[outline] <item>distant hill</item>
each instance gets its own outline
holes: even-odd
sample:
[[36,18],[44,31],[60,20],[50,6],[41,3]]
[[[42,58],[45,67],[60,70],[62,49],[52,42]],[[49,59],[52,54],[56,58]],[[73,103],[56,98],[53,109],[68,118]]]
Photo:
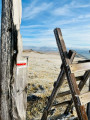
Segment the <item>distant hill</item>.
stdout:
[[41,47],[29,46],[24,46],[23,49],[26,50],[31,50],[31,49],[35,51],[42,52],[49,52],[53,51],[54,52],[58,52],[58,48],[54,47],[44,47],[46,46]]
[[[32,51],[30,50],[41,52],[58,52],[58,47],[44,47],[46,46],[41,47],[29,46],[24,46],[23,49],[25,50],[27,50],[30,51],[28,50]],[[73,49],[74,50],[78,53],[77,56],[79,57],[80,56],[90,59],[90,54],[88,49],[77,49],[73,48]],[[71,48],[67,48],[67,50],[71,50],[70,49],[72,50]]]

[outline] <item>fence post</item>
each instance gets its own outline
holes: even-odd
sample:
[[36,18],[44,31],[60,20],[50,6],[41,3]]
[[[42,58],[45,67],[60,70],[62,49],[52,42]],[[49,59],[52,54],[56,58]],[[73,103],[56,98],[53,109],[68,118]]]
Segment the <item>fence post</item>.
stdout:
[[17,65],[18,61],[22,61],[23,60],[25,61],[22,56],[22,41],[20,33],[21,15],[22,11],[21,2],[21,0],[2,0],[2,9],[1,26],[1,48],[0,69],[1,73],[0,71],[0,120],[25,120],[26,118],[26,90],[25,92],[26,84],[26,72],[27,66],[21,70],[17,68]]

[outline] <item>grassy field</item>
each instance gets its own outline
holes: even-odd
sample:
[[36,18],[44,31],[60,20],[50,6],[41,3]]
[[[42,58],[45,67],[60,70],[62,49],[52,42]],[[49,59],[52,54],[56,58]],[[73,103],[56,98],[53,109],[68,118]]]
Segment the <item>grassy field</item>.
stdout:
[[[43,110],[47,103],[49,97],[53,89],[53,85],[54,81],[56,81],[58,76],[60,72],[60,69],[61,61],[60,57],[58,53],[43,53],[32,51],[26,51],[23,53],[25,56],[29,56],[28,65],[28,92],[27,97],[28,95],[27,102],[27,120],[40,120],[41,116],[42,116]],[[63,97],[62,97],[58,99],[55,99],[54,103],[58,103],[66,100],[70,100],[71,96],[71,95]],[[59,114],[63,113],[66,107],[67,106],[62,106],[57,109],[53,115],[55,116]],[[60,91],[64,91],[69,90],[68,83],[67,85],[67,80],[65,80],[62,87],[61,87]],[[74,63],[85,58],[78,57],[77,56],[74,61]],[[87,84],[85,88],[82,92],[87,91]],[[80,73],[76,73],[75,76],[77,76],[79,74],[83,74],[82,72]]]

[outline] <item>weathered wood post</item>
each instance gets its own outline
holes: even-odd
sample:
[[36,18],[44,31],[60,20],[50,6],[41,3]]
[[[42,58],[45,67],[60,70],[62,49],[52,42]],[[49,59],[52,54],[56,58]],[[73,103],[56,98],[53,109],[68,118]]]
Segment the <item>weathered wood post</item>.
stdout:
[[[2,0],[2,10],[1,29],[1,57],[0,61],[1,63],[0,82],[0,120],[25,120],[26,118],[26,88],[26,66],[27,62],[22,56],[22,41],[20,33],[21,15],[21,10],[22,12],[21,5],[21,0]],[[24,66],[17,66],[19,62],[23,61],[25,62]]]
[[[88,120],[90,120],[90,103],[88,103],[87,106],[87,112]],[[89,78],[89,92],[90,90],[90,76]]]
[[12,44],[11,35],[12,37],[11,28],[12,28],[11,25],[12,27],[11,22],[11,18],[12,20],[10,13],[11,15],[11,2],[8,0],[2,0],[2,13],[1,28],[1,70],[0,85],[0,114],[1,112],[0,117],[0,119],[3,120],[10,120],[12,119],[11,115],[12,117],[12,106],[10,106],[11,96],[10,88],[11,76],[12,78],[11,74],[11,70],[10,72],[11,68],[10,67],[12,63],[11,62],[12,58],[11,54],[12,56],[12,46],[11,42]]

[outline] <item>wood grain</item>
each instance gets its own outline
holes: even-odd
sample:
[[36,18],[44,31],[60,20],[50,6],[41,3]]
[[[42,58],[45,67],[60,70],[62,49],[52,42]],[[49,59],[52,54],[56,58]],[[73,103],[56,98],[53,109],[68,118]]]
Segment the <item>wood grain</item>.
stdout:
[[90,62],[86,62],[88,63],[84,63],[74,64],[70,65],[70,68],[72,73],[82,71],[90,70]]
[[90,102],[90,92],[89,92],[79,95],[79,99],[80,99],[82,105],[84,105]]

